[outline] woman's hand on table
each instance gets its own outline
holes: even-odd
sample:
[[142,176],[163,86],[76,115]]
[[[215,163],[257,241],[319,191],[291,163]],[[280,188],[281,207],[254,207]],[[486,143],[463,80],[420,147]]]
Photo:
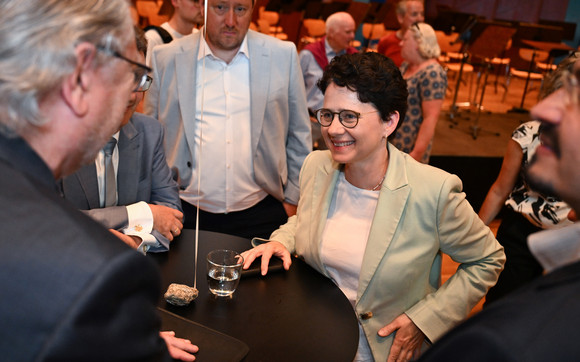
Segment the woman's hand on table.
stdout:
[[261,275],[266,275],[268,270],[269,261],[273,255],[283,260],[283,269],[288,270],[292,262],[290,254],[283,244],[276,241],[271,241],[267,243],[259,245],[251,249],[246,251],[241,254],[244,258],[243,270],[247,270],[255,259],[261,256]]
[[393,361],[402,362],[418,359],[421,353],[421,349],[425,336],[421,330],[416,326],[406,314],[402,314],[396,318],[390,323],[379,330],[378,335],[382,337],[386,337],[392,333],[396,332],[387,361],[389,362]]
[[160,332],[160,336],[165,340],[169,353],[173,359],[176,359],[184,361],[194,361],[195,357],[192,353],[197,353],[199,350],[198,346],[192,344],[190,340],[175,337],[175,332],[171,331],[164,331]]

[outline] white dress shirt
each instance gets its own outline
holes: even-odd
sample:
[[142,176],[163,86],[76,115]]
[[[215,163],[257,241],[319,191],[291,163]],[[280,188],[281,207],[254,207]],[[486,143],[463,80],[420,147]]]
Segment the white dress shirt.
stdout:
[[[229,64],[214,55],[203,38],[198,52],[196,91],[197,103],[195,119],[195,141],[196,157],[194,161],[192,181],[188,188],[181,193],[181,198],[195,206],[199,197],[199,205],[202,210],[214,213],[225,213],[244,210],[255,205],[267,196],[266,192],[255,183],[251,145],[250,70],[247,36],[236,55]],[[201,191],[198,197],[198,174],[201,170]],[[197,164],[199,155],[201,155],[201,167]],[[200,140],[203,140],[200,153]]]
[[[151,66],[150,59],[153,48],[159,45],[165,44],[161,36],[158,31],[154,29],[151,29],[145,32],[145,36],[147,40],[147,45],[146,64]],[[172,27],[168,22],[165,22],[159,26],[167,31],[171,35],[173,39],[179,39],[185,35],[180,33]],[[192,33],[198,32],[199,30],[193,27]]]

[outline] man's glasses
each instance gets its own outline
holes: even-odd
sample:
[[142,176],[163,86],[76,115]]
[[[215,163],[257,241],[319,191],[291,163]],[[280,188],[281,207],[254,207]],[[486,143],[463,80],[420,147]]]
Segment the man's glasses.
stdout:
[[153,78],[147,75],[146,74],[146,79],[144,83],[135,91],[138,92],[144,92],[148,90],[149,90],[153,80]]
[[568,104],[572,105],[576,105],[580,104],[579,93],[579,82],[577,74],[565,70],[562,75],[563,83],[563,87],[567,94],[568,98]]
[[125,61],[134,66],[133,68],[135,88],[134,87],[133,91],[144,91],[148,90],[152,82],[152,78],[148,76],[148,73],[152,71],[152,69],[145,65],[127,58],[118,52],[101,46],[97,46],[97,50],[101,51],[109,55],[113,56],[117,58]]
[[369,112],[361,113],[350,110],[343,110],[339,112],[334,112],[328,109],[323,108],[315,111],[316,118],[319,124],[324,127],[329,127],[333,121],[335,115],[338,115],[339,120],[342,125],[347,128],[354,128],[358,123],[359,119],[362,114],[375,113],[379,110]]

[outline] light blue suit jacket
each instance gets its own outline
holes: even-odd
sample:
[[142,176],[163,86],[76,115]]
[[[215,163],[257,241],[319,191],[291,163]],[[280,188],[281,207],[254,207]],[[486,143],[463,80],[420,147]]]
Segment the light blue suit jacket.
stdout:
[[[484,225],[465,198],[459,177],[420,163],[388,144],[389,162],[386,176],[381,189],[360,272],[358,292],[355,308],[375,359],[379,361],[386,361],[395,333],[383,338],[377,335],[378,330],[404,312],[419,327],[429,340],[434,341],[466,317],[472,308],[496,282],[505,260],[503,249],[488,227]],[[286,224],[272,234],[270,240],[280,241],[292,253],[296,253],[321,273],[328,276],[321,254],[321,239],[339,173],[340,165],[333,161],[329,151],[315,151],[306,158],[300,177],[300,200],[296,217],[292,216]],[[461,263],[457,272],[440,288],[441,252],[448,254],[455,261]]]
[[[250,67],[251,141],[255,182],[268,193],[281,201],[298,204],[298,177],[303,160],[312,148],[310,124],[301,72],[294,44],[249,30],[247,34]],[[183,190],[192,183],[192,168],[197,159],[194,147],[196,103],[196,65],[201,31],[155,48],[151,58],[154,80],[145,100],[145,112],[160,120],[165,125],[165,146],[169,166],[179,171],[180,186]]]
[[[167,164],[163,148],[163,128],[157,120],[142,114],[134,113],[129,123],[121,128],[118,141],[119,161],[117,176],[118,206],[100,208],[98,184],[95,163],[83,167],[73,174],[64,178],[61,182],[63,196],[81,210],[85,210],[94,219],[98,221],[107,228],[120,229],[128,226],[128,218],[126,206],[140,201],[167,206],[181,211],[181,204],[179,196],[177,183],[173,180],[171,172]],[[158,245],[148,250],[152,252],[169,250],[169,241],[155,229],[152,233],[158,241]]]

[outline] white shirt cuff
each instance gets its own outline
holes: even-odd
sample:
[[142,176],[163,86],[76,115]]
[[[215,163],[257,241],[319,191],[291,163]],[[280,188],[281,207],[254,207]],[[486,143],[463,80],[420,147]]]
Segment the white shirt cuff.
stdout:
[[[141,233],[142,232],[147,233],[151,233],[153,229],[153,215],[149,205],[145,202],[142,201],[137,203],[126,206],[127,210],[128,218],[128,225],[126,230],[132,233],[135,232]],[[125,234],[129,234],[126,231]]]

